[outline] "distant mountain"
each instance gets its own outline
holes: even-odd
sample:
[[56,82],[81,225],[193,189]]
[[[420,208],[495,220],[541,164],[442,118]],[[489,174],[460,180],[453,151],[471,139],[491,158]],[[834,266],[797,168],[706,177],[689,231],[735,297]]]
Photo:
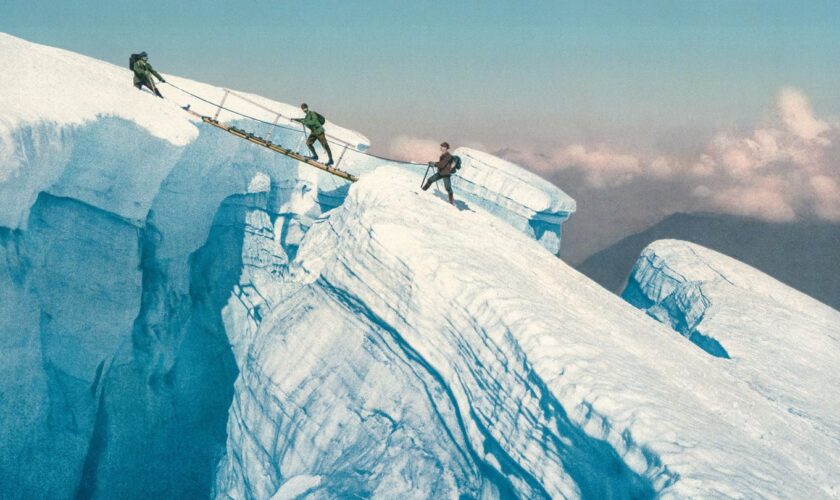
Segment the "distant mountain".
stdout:
[[774,223],[741,217],[712,214],[673,214],[643,232],[629,236],[589,257],[577,267],[579,271],[613,292],[620,293],[634,264],[642,250],[651,242],[662,239],[678,239],[693,242],[725,254],[750,265],[836,309],[840,309],[840,225],[814,222]]

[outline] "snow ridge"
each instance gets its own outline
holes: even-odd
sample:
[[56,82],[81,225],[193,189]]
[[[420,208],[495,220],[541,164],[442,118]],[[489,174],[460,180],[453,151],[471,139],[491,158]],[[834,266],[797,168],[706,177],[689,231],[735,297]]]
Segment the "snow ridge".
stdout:
[[699,327],[711,303],[703,291],[702,281],[690,280],[669,266],[667,261],[658,255],[649,246],[642,254],[633,271],[632,277],[622,295],[627,301],[645,310],[651,317],[670,326],[708,353],[714,356],[728,359],[730,356],[718,340],[703,333]]
[[[241,283],[259,290],[258,313],[234,297],[225,310],[226,330],[241,332],[235,351],[241,371],[229,417],[227,452],[217,474],[216,497],[270,496],[301,474],[320,478],[312,495],[429,496],[519,497],[632,496],[783,496],[803,491],[825,496],[837,471],[819,444],[825,437],[747,388],[690,344],[576,273],[520,234],[483,211],[453,213],[443,200],[430,199],[402,169],[384,167],[353,185],[344,204],[309,226],[293,258],[279,274],[268,275],[266,259],[245,267]],[[262,233],[262,242],[246,242],[244,247],[276,245],[278,237]],[[284,226],[268,214],[259,216],[265,228]]]
[[695,244],[674,240],[663,240],[652,243],[645,249],[636,264],[623,295],[626,300],[659,321],[670,326],[710,354],[727,360],[723,368],[780,411],[789,415],[812,429],[835,447],[840,443],[840,405],[835,398],[825,398],[818,388],[837,386],[840,376],[835,368],[840,357],[840,313],[745,264]]

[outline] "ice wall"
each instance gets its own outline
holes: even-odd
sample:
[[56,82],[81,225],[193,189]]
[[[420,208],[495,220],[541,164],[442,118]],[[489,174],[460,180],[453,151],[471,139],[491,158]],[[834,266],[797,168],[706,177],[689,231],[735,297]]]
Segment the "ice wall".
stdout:
[[[190,103],[194,111],[212,115],[216,109],[164,85],[165,101],[132,88],[130,70],[0,34],[0,65],[17,68],[0,83],[0,380],[0,497],[100,498],[199,497],[208,495],[215,480],[215,468],[225,449],[228,413],[239,368],[232,352],[243,332],[226,330],[221,314],[232,292],[242,295],[238,282],[251,248],[242,246],[251,227],[246,216],[255,206],[283,222],[277,230],[283,258],[290,261],[310,224],[345,200],[348,184],[202,124],[179,107]],[[345,169],[365,173],[377,168],[378,162],[358,153],[367,147],[366,137],[328,122],[329,132],[351,146],[336,149]],[[275,117],[267,108],[295,117],[298,108],[244,93],[244,99],[227,103],[248,114],[272,122]],[[168,81],[212,100],[221,100],[223,89],[167,75]],[[304,135],[296,130],[273,130],[272,141],[303,151]],[[267,134],[267,126],[223,112],[219,118],[258,133]],[[418,183],[422,172],[412,171]]]
[[227,330],[241,332],[233,347],[240,369],[229,420],[227,449],[217,474],[215,497],[283,497],[289,490],[316,496],[524,497],[773,496],[837,494],[837,467],[830,459],[834,447],[817,431],[744,386],[712,358],[564,265],[523,235],[483,211],[461,212],[439,223],[451,210],[442,199],[429,204],[412,179],[399,169],[385,168],[353,185],[344,204],[311,226],[289,261],[279,241],[286,224],[263,209],[250,213],[243,277],[223,313]]
[[509,162],[483,152],[467,148],[459,148],[454,152],[462,158],[462,169],[454,179],[453,184],[461,196],[509,222],[513,226],[537,240],[547,249],[555,254],[559,254],[562,236],[562,224],[576,211],[576,203],[573,199],[544,179]]
[[826,397],[826,391],[840,383],[840,373],[836,368],[840,355],[840,313],[751,267],[724,255],[692,243],[675,240],[663,240],[652,243],[644,250],[632,272],[623,296],[629,302],[688,338],[707,353],[724,359],[719,366],[782,413],[787,413],[799,423],[812,429],[835,447],[840,443],[840,403],[836,398]]

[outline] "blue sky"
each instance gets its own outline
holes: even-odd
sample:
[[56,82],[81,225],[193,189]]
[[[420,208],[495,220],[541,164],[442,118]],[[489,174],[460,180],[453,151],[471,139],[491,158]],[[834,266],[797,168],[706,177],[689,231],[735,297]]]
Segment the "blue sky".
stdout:
[[840,1],[791,2],[742,0],[544,1],[344,1],[164,2],[0,0],[0,31],[121,64],[130,52],[146,50],[159,70],[221,85],[252,91],[287,102],[307,101],[333,120],[366,133],[379,145],[398,134],[484,144],[490,151],[512,145],[542,149],[578,142],[608,142],[620,147],[661,148],[712,135],[716,130],[755,123],[767,110],[781,86],[800,88],[822,114],[840,115]]

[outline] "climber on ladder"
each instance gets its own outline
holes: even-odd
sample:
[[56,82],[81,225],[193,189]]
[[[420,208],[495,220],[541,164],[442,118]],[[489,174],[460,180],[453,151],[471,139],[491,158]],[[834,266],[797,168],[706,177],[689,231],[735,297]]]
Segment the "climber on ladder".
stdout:
[[329,166],[333,166],[333,159],[330,147],[326,137],[324,128],[325,118],[318,113],[309,109],[307,103],[302,103],[301,108],[305,114],[305,118],[296,118],[292,120],[301,123],[310,130],[306,143],[311,153],[309,159],[318,161],[318,156],[314,147],[314,143],[317,139],[326,151],[328,156],[328,162],[324,165]]
[[129,67],[134,73],[134,78],[133,82],[135,87],[140,91],[144,85],[156,95],[161,98],[164,98],[155,84],[152,74],[162,83],[166,83],[164,79],[148,62],[148,54],[144,51],[138,54],[131,54]]

